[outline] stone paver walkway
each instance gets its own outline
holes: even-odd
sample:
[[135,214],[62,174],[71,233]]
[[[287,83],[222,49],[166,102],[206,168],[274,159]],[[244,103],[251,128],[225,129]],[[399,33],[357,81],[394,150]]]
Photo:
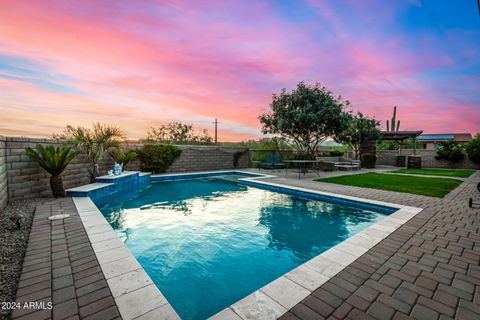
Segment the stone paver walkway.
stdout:
[[325,191],[420,207],[425,209],[314,292],[300,303],[289,310],[281,319],[285,320],[312,319],[438,319],[480,319],[480,209],[472,209],[468,207],[468,198],[480,199],[480,195],[475,187],[480,180],[480,173],[478,172],[444,198],[440,199],[392,192],[307,181],[299,181],[280,177],[268,179],[273,182],[300,186]]
[[[59,200],[54,200],[36,208],[28,245],[23,264],[22,274],[19,281],[17,293],[17,301],[21,307],[13,311],[12,318],[20,320],[33,319],[37,320],[50,319],[92,319],[106,320],[113,319],[120,319],[119,313],[106,282],[79,216],[71,198],[67,198]],[[61,213],[68,214],[69,218],[58,220],[49,220],[47,217]],[[25,302],[37,302],[37,305],[25,306]],[[53,303],[53,308],[49,308],[49,303]]]

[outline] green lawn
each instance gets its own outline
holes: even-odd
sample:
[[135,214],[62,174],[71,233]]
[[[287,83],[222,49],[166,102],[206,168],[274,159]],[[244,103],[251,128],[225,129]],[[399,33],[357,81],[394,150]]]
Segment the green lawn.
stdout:
[[435,197],[443,197],[462,183],[462,181],[455,179],[433,178],[397,175],[374,173],[366,173],[362,174],[347,175],[335,177],[316,179],[316,181],[346,185],[392,191],[402,192]]
[[397,170],[391,171],[393,173],[401,173],[412,174],[425,175],[440,176],[459,177],[464,178],[468,177],[473,174],[477,170],[467,169],[401,169]]

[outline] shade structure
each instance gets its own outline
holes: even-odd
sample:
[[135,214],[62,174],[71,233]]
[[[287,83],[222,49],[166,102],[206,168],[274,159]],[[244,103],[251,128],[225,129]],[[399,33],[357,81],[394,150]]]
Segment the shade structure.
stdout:
[[413,131],[381,131],[381,135],[383,140],[391,141],[395,141],[400,144],[399,154],[401,154],[401,146],[404,140],[409,139],[413,139],[414,141],[414,154],[416,154],[416,137],[417,137],[423,133],[423,130],[417,130]]

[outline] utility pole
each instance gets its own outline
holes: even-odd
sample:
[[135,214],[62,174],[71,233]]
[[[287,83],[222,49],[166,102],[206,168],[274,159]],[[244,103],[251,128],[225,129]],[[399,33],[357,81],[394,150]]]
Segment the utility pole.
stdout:
[[214,122],[215,126],[215,132],[214,141],[216,145],[217,143],[217,132],[218,122],[216,117]]

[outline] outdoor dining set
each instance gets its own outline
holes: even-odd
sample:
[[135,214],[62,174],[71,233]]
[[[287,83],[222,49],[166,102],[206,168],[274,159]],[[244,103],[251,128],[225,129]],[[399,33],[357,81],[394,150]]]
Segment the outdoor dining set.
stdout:
[[310,171],[315,172],[318,176],[320,171],[330,171],[339,170],[346,171],[361,170],[361,162],[358,160],[353,160],[342,157],[317,157],[314,159],[302,159],[282,160],[280,155],[272,155],[261,161],[252,161],[252,165],[254,168],[269,169],[285,169],[285,173],[287,174],[289,170],[294,169],[298,171],[299,179],[301,178],[301,174],[305,174]]

